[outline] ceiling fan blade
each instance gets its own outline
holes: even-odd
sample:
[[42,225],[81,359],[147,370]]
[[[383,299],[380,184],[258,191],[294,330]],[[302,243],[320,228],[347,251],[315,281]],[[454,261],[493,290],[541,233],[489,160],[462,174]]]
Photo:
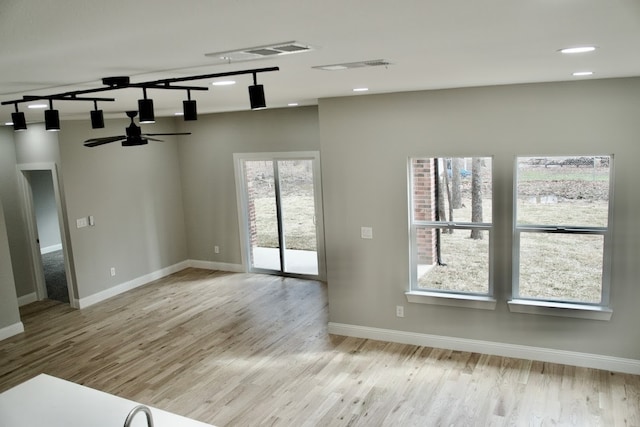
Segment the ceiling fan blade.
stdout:
[[181,133],[144,133],[143,136],[159,136],[178,135],[191,135],[191,132],[183,132]]
[[108,139],[104,138],[103,139],[89,140],[84,142],[84,146],[87,147],[94,147],[114,142],[121,140],[122,138],[113,139],[115,138]]
[[93,142],[98,142],[102,141],[111,142],[116,141],[120,139],[126,138],[126,136],[122,135],[120,136],[116,136],[104,137],[87,139],[84,143]]
[[149,137],[145,135],[147,140],[155,141],[159,142],[163,142],[163,140]]

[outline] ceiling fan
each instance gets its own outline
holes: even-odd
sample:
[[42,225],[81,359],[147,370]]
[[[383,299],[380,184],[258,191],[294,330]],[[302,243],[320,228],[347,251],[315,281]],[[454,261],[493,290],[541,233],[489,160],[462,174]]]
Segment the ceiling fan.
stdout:
[[157,141],[162,141],[162,140],[150,137],[157,136],[180,135],[190,135],[192,132],[172,133],[142,133],[140,127],[134,123],[134,118],[138,112],[136,111],[127,111],[126,114],[131,120],[131,124],[126,129],[126,135],[112,136],[108,137],[92,138],[85,141],[83,146],[90,147],[94,147],[113,142],[121,141],[123,146],[131,146],[144,145],[148,143],[148,140]]

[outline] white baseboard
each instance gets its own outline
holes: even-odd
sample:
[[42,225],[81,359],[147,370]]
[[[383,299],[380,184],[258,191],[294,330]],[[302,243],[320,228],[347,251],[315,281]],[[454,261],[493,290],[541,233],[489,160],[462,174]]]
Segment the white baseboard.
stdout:
[[18,298],[18,303],[19,307],[32,303],[37,301],[37,294],[35,292],[22,296]]
[[242,264],[236,264],[216,262],[199,260],[189,260],[189,267],[196,268],[211,270],[217,270],[231,272],[242,273],[246,272]]
[[19,322],[14,324],[0,329],[0,341],[21,333],[24,332],[24,326],[22,322]]
[[41,254],[45,254],[53,252],[60,250],[62,250],[62,244],[60,243],[61,244],[51,245],[53,246],[44,247],[40,249]]
[[183,261],[173,265],[139,277],[129,281],[89,296],[75,300],[76,307],[82,309],[90,306],[120,294],[144,285],[150,282],[164,277],[189,267],[189,261]]
[[640,375],[640,360],[614,357],[595,354],[583,353],[520,345],[425,334],[359,326],[353,325],[329,322],[327,331],[331,334],[391,342],[462,351],[548,362],[612,371]]

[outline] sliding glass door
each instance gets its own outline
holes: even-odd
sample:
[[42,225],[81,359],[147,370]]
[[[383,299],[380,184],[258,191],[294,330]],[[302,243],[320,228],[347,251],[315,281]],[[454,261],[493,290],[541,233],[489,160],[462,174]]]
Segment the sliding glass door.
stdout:
[[235,158],[240,217],[243,229],[244,259],[247,263],[250,271],[302,276],[324,277],[324,254],[322,236],[321,205],[318,153],[306,153],[249,154],[235,154]]

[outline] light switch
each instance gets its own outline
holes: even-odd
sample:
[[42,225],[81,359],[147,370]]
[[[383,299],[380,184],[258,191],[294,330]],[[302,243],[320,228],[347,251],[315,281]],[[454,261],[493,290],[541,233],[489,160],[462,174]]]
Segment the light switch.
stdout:
[[80,228],[87,227],[88,223],[87,224],[87,219],[88,218],[84,217],[76,220],[77,229],[78,228]]
[[361,238],[364,239],[373,239],[373,232],[372,227],[361,227]]
[[95,221],[93,215],[91,215],[88,217],[89,225],[91,226],[95,226]]

